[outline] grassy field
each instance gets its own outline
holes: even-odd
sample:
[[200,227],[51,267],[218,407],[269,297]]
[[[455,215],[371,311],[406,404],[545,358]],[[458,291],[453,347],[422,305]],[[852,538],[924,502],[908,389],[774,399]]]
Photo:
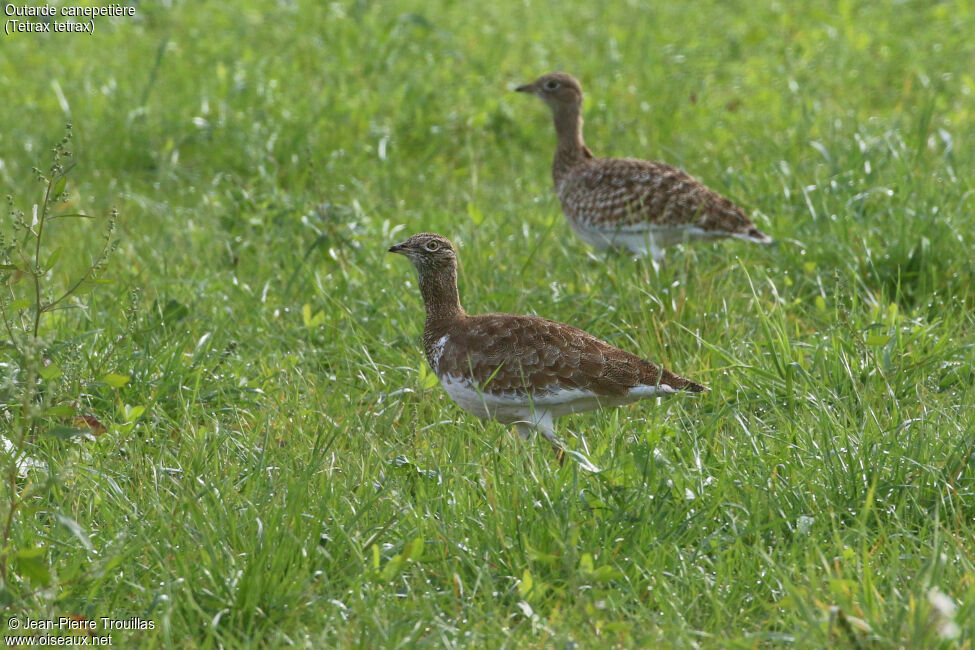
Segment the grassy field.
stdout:
[[[975,637],[975,183],[975,7],[969,2],[581,2],[247,2],[142,2],[133,18],[95,19],[95,34],[0,35],[0,187],[13,196],[14,219],[3,222],[9,259],[41,260],[34,273],[0,269],[8,329],[0,329],[0,417],[8,452],[0,448],[1,619],[74,617],[151,620],[153,630],[113,632],[115,647],[757,647],[972,648]],[[554,464],[549,447],[463,413],[442,391],[421,355],[422,307],[412,267],[385,249],[421,229],[443,233],[460,244],[462,300],[470,312],[533,313],[569,322],[711,386],[709,395],[567,417],[558,430],[578,448],[584,439],[601,474]],[[647,157],[675,163],[741,204],[777,242],[768,248],[733,242],[672,251],[659,275],[648,261],[594,254],[571,234],[550,185],[554,135],[545,106],[510,89],[556,68],[574,73],[584,84],[587,144],[598,154]],[[15,216],[30,222],[47,189],[30,170],[46,169],[69,120],[73,126],[65,198],[50,215],[84,212],[100,219],[51,219],[38,250]],[[55,300],[97,261],[112,208],[119,214],[101,277],[37,318],[33,279]]]

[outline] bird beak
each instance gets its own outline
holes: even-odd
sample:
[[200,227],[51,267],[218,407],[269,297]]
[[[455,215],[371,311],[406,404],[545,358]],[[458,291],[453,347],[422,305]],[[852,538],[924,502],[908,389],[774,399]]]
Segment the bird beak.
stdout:
[[534,89],[532,84],[524,84],[526,85],[521,85],[515,88],[515,92],[522,92],[533,93]]
[[397,244],[391,246],[388,250],[388,252],[392,253],[405,254],[406,247],[405,242]]

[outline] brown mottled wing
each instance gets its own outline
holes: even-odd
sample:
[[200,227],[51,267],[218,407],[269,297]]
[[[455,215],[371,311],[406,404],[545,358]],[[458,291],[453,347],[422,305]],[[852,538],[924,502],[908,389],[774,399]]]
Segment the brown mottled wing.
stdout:
[[731,234],[747,234],[756,227],[733,202],[710,189],[680,169],[658,162],[621,158],[600,158],[573,167],[556,188],[565,213],[590,228],[610,230],[638,228],[643,225],[662,226],[695,226],[703,230]]
[[614,347],[574,327],[537,317],[502,314],[488,314],[464,318],[463,326],[452,329],[438,369],[439,373],[471,378],[486,392],[497,394],[512,391],[540,394],[569,389],[589,390],[598,395],[613,396],[625,395],[633,386],[665,384],[677,389],[700,391],[704,388],[634,355]]

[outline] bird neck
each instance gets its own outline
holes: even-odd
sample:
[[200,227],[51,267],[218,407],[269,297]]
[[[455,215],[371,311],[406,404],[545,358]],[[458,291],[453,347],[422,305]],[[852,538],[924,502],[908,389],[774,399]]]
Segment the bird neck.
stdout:
[[556,106],[553,110],[553,116],[558,142],[553,168],[553,175],[557,178],[563,173],[572,167],[584,161],[593,157],[583,140],[583,122],[581,114],[581,106],[577,104],[567,104]]
[[457,273],[456,266],[451,266],[430,270],[421,270],[419,274],[419,286],[424,302],[426,313],[426,329],[437,328],[464,315],[464,311],[460,303],[457,284]]

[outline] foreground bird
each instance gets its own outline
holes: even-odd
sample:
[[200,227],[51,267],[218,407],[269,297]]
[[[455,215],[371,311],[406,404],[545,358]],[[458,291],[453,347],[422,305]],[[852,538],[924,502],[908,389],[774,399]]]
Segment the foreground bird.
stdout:
[[658,162],[627,158],[595,158],[583,142],[581,109],[583,93],[579,82],[569,74],[550,73],[515,89],[538,96],[552,111],[558,141],[552,172],[556,192],[570,226],[585,241],[598,249],[625,248],[637,255],[652,255],[654,262],[662,261],[665,248],[684,241],[730,237],[758,243],[768,243],[772,240],[757,228],[733,202],[710,189],[680,169]]
[[426,358],[448,394],[461,408],[477,416],[515,425],[524,439],[534,428],[550,441],[561,461],[564,449],[554,432],[554,420],[566,414],[631,403],[643,398],[678,392],[699,393],[707,388],[602,341],[575,327],[533,316],[502,314],[468,315],[460,304],[457,283],[457,257],[451,242],[438,234],[420,233],[389,248],[389,252],[407,256],[416,268],[426,312],[423,340]]

